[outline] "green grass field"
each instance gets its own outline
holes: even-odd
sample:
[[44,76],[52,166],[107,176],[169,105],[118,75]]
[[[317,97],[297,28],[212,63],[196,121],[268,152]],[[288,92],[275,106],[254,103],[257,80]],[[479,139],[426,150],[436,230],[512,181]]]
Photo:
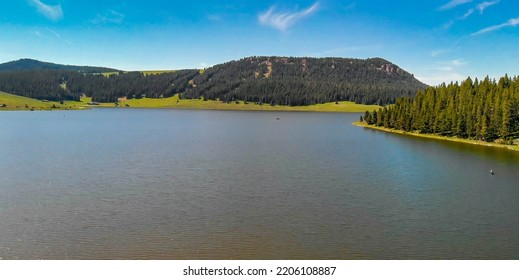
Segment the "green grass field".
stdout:
[[[137,71],[144,74],[144,76],[161,74],[166,73],[173,73],[177,71],[178,70],[145,70],[143,71]],[[118,72],[105,72],[100,74],[104,75],[102,76],[108,77],[111,75],[117,75],[120,73]],[[127,73],[127,71],[123,72],[126,73]]]
[[[367,110],[371,111],[380,107],[376,105],[368,105],[356,104],[353,102],[342,101],[337,104],[335,102],[306,106],[271,106],[267,104],[259,105],[252,103],[246,104],[240,100],[238,104],[234,102],[228,103],[223,103],[219,101],[204,101],[201,99],[179,99],[176,95],[172,97],[159,99],[146,98],[138,99],[131,99],[127,101],[119,102],[119,107],[127,107],[126,104],[131,108],[169,108],[190,109],[213,110],[239,110],[262,111],[305,111],[328,112],[364,112]],[[91,107],[115,107],[115,103],[102,103],[99,105],[95,105]],[[92,100],[89,98],[82,98],[81,101],[86,104]]]
[[[85,104],[81,102],[69,101],[65,101],[63,105],[58,102],[45,101],[9,94],[4,92],[0,92],[0,110],[48,110],[79,109],[86,108]],[[3,106],[5,103],[5,107]]]
[[245,104],[242,100],[238,102],[224,103],[217,101],[204,101],[201,99],[179,99],[176,95],[168,98],[156,99],[149,98],[135,99],[119,102],[118,106],[113,103],[101,103],[98,105],[87,105],[91,101],[91,97],[83,97],[80,102],[72,101],[65,101],[63,105],[58,102],[44,101],[34,99],[0,92],[0,110],[53,110],[82,109],[100,107],[144,108],[167,108],[188,109],[211,110],[238,110],[261,111],[304,111],[327,112],[364,112],[367,110],[371,111],[380,107],[376,105],[364,105],[351,102],[342,101],[337,104],[335,102],[306,106],[271,106],[267,104],[259,105],[252,103]]
[[154,75],[168,73],[173,73],[177,71],[175,70],[147,70],[143,71],[139,71],[141,72],[146,76],[150,75]]

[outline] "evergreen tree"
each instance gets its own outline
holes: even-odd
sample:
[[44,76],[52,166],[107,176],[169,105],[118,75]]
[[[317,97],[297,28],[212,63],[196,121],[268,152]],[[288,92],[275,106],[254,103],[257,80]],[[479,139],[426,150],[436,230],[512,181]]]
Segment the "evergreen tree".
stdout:
[[[509,143],[515,138],[519,137],[519,81],[517,77],[511,78],[505,76],[497,82],[487,77],[480,82],[476,78],[474,82],[469,77],[458,86],[458,83],[444,84],[424,90],[419,90],[412,100],[406,97],[398,99],[394,105],[384,107],[378,113],[378,117],[374,123],[379,126],[407,131],[417,131],[423,133],[430,133],[489,141],[499,140]],[[370,117],[377,117],[373,112]]]

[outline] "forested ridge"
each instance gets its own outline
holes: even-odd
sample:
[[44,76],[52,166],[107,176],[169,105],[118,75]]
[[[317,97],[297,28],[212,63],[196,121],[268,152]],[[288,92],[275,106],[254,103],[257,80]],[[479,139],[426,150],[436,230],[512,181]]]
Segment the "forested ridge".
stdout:
[[63,70],[78,71],[88,73],[115,72],[120,70],[105,67],[87,66],[64,65],[46,62],[30,59],[25,58],[18,60],[0,64],[0,71],[10,71],[33,70]]
[[178,93],[181,98],[201,98],[226,102],[238,100],[275,105],[288,105],[295,106],[316,104],[337,101],[352,101],[365,104],[391,104],[399,97],[404,96],[412,97],[417,90],[426,87],[409,73],[388,61],[380,58],[366,59],[326,58],[258,57],[250,57],[221,64],[202,70],[182,70],[160,74],[146,75],[140,72],[120,72],[110,75],[60,69],[28,69],[13,71],[0,71],[0,90],[15,94],[39,99],[56,100],[78,100],[83,94],[98,102],[114,102],[123,97],[128,99],[145,97],[152,98],[169,97]]
[[361,119],[368,124],[410,132],[428,133],[493,142],[501,142],[510,144],[514,139],[519,137],[519,77],[510,78],[506,75],[497,81],[486,78],[482,81],[467,79],[460,84],[454,83],[432,87],[419,91],[413,99],[406,97],[397,99],[396,103],[379,110],[365,113]]
[[381,58],[365,59],[325,58],[258,57],[249,57],[238,61],[234,61],[215,66],[208,69],[201,75],[195,76],[194,83],[195,87],[183,95],[189,98],[198,98],[219,99],[225,101],[239,100],[284,105],[306,105],[345,100],[366,104],[386,104],[393,103],[398,96],[412,96],[420,88],[425,88],[425,85],[397,66]]

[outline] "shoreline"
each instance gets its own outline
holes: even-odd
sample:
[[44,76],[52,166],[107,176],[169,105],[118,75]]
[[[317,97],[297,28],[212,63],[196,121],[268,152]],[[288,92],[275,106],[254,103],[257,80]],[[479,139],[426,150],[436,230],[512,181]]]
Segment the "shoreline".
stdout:
[[371,125],[369,125],[364,122],[357,121],[352,123],[352,125],[360,127],[382,131],[392,133],[404,135],[408,135],[416,137],[426,138],[440,140],[453,142],[469,144],[483,146],[499,148],[506,149],[513,151],[519,152],[519,145],[510,145],[500,144],[482,141],[476,140],[458,138],[454,137],[442,136],[434,134],[426,134],[411,132],[406,132],[401,130],[393,129]]
[[243,106],[231,104],[223,104],[214,106],[213,104],[208,104],[209,106],[202,106],[191,104],[182,104],[175,106],[170,106],[166,105],[162,106],[132,105],[127,107],[119,106],[115,106],[111,103],[101,103],[98,105],[81,104],[81,106],[76,105],[73,107],[62,106],[64,107],[41,107],[27,108],[19,106],[16,107],[0,108],[0,112],[19,111],[66,111],[89,110],[99,108],[103,108],[118,109],[122,110],[127,109],[167,109],[190,110],[231,111],[250,111],[273,112],[308,112],[331,113],[361,113],[367,110],[366,109],[348,108],[348,105],[334,108],[324,107],[328,104],[322,104],[303,106],[288,106],[278,105],[274,106],[268,105],[263,105]]

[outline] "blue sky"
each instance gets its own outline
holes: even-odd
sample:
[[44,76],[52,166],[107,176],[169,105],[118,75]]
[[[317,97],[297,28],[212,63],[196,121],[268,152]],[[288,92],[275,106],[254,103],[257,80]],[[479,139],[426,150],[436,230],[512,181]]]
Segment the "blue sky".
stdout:
[[0,5],[0,62],[29,58],[65,64],[106,66],[130,70],[200,68],[253,55],[332,57],[351,57],[358,58],[383,57],[402,67],[424,82],[432,85],[471,77],[499,77],[507,73],[513,76],[519,74],[519,2],[512,0],[438,0],[424,1],[382,0],[349,1],[323,0],[301,1],[180,1],[40,0],[1,0]]

